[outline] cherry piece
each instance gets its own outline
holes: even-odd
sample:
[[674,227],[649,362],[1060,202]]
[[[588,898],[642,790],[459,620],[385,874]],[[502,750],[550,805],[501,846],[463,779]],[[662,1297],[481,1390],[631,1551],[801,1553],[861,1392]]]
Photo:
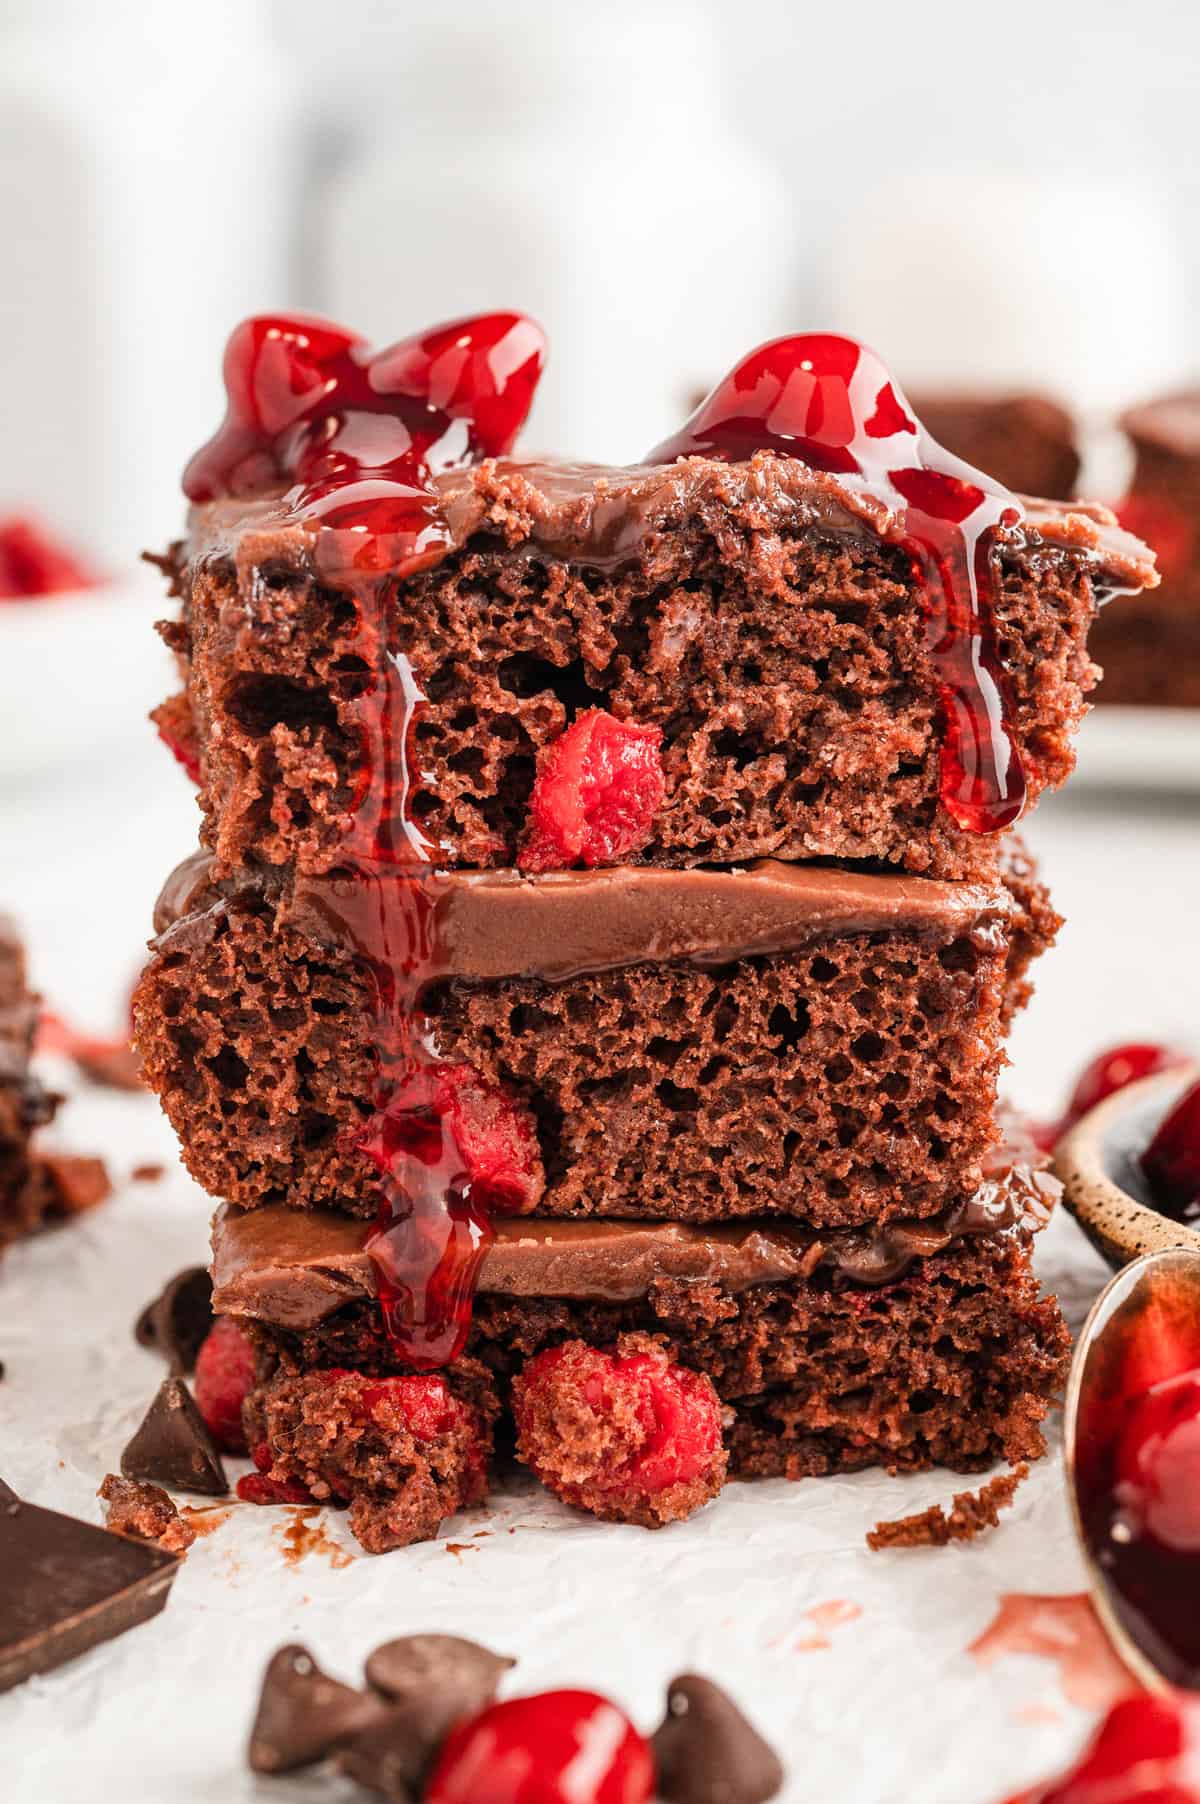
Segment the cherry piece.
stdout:
[[590,867],[624,861],[646,844],[666,790],[660,751],[662,736],[660,728],[621,721],[597,708],[581,714],[540,756],[530,802],[530,826],[517,863],[531,873],[583,864]]
[[283,487],[285,505],[295,517],[326,528],[395,541],[386,548],[359,544],[349,560],[358,567],[405,573],[418,569],[445,546],[447,536],[429,485],[432,475],[509,451],[528,413],[544,359],[545,339],[538,325],[518,313],[495,313],[445,324],[375,353],[359,336],[331,322],[303,315],[257,316],[239,324],[228,341],[223,365],[228,408],[221,429],[189,462],[182,483],[189,499],[200,504],[224,496],[250,497]]
[[1200,1223],[1200,1085],[1199,1081],[1187,1090],[1162,1121],[1141,1158],[1142,1168],[1153,1189],[1156,1205],[1182,1222]]
[[1012,1798],[1008,1804],[1200,1804],[1200,1706],[1180,1698],[1134,1695],[1115,1704],[1075,1766],[1065,1775]]
[[230,1452],[245,1452],[246,1444],[241,1407],[256,1382],[256,1360],[253,1347],[232,1319],[221,1316],[217,1320],[198,1351],[194,1377],[194,1389],[197,1406],[210,1431],[221,1446]]
[[722,1438],[721,1405],[708,1377],[672,1363],[659,1343],[643,1343],[645,1350],[627,1351],[628,1339],[616,1355],[574,1341],[543,1351],[528,1362],[514,1384],[513,1403],[519,1454],[548,1488],[566,1502],[611,1520],[636,1521],[652,1527],[689,1513],[716,1494],[723,1484],[727,1461]]
[[425,1804],[646,1804],[654,1789],[654,1767],[649,1745],[619,1708],[594,1692],[580,1690],[557,1690],[495,1704],[450,1731],[425,1790]]
[[1116,1496],[1129,1534],[1149,1536],[1176,1553],[1200,1555],[1200,1369],[1181,1373],[1152,1387],[1131,1407],[1115,1452]]
[[53,539],[39,523],[27,517],[13,516],[0,521],[0,601],[27,599],[96,586],[99,580],[95,572],[66,547]]
[[1131,1042],[1112,1047],[1100,1053],[1084,1069],[1078,1078],[1057,1131],[1060,1136],[1108,1097],[1131,1083],[1191,1063],[1189,1055],[1179,1049],[1151,1042]]
[[1026,781],[1008,720],[993,623],[1000,585],[995,551],[997,532],[1021,522],[1020,504],[1007,490],[942,449],[920,425],[902,392],[876,354],[850,338],[827,334],[806,334],[771,341],[743,360],[706,398],[679,433],[656,448],[646,461],[660,464],[693,454],[739,462],[761,449],[801,460],[889,510],[881,534],[906,554],[924,597],[928,646],[939,679],[942,720],[941,801],[958,828],[977,833],[998,833],[1019,819],[1026,799]]
[[315,1501],[307,1488],[297,1481],[274,1479],[258,1471],[241,1477],[236,1484],[236,1495],[241,1501],[257,1505],[272,1505],[289,1504],[310,1505]]

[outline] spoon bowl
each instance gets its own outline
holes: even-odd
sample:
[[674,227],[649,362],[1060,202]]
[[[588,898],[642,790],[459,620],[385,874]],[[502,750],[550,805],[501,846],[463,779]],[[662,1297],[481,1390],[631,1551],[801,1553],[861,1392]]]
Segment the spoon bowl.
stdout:
[[1200,1074],[1195,1065],[1171,1070],[1126,1086],[1089,1111],[1056,1145],[1054,1167],[1064,1187],[1064,1204],[1079,1222],[1086,1235],[1115,1270],[1146,1254],[1181,1248],[1200,1256],[1200,1231],[1171,1219],[1155,1207],[1139,1158],[1170,1108]]
[[1151,1389],[1200,1369],[1200,1235],[1186,1231],[1198,1245],[1168,1248],[1134,1259],[1110,1281],[1095,1304],[1079,1336],[1069,1377],[1064,1419],[1066,1475],[1075,1529],[1084,1555],[1093,1602],[1120,1655],[1135,1676],[1151,1690],[1200,1689],[1200,1611],[1196,1606],[1200,1550],[1179,1552],[1133,1530],[1121,1504],[1122,1436]]

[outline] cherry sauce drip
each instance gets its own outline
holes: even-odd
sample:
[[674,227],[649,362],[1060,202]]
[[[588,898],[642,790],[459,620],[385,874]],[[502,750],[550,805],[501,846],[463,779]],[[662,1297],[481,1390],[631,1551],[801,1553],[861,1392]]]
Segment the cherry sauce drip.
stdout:
[[1107,1327],[1103,1346],[1091,1356],[1105,1358],[1095,1383],[1089,1379],[1076,1427],[1076,1491],[1085,1542],[1106,1579],[1112,1602],[1129,1636],[1173,1685],[1200,1689],[1200,1507],[1200,1323],[1194,1316],[1194,1291],[1159,1281],[1148,1301],[1131,1300]]
[[427,1371],[453,1360],[466,1340],[477,1271],[491,1236],[487,1206],[457,1139],[425,998],[440,971],[437,855],[414,812],[417,769],[414,731],[424,699],[407,658],[389,650],[388,617],[397,581],[437,559],[449,541],[430,477],[509,450],[530,408],[545,353],[541,329],[519,314],[496,314],[446,325],[377,353],[336,324],[300,317],[259,317],[235,329],[225,355],[227,419],[185,472],[185,493],[196,502],[282,490],[281,513],[313,528],[317,567],[352,594],[358,611],[358,653],[370,677],[356,704],[363,747],[350,824],[329,893],[339,929],[370,977],[377,1061],[373,1109],[356,1143],[378,1172],[379,1212],[366,1241],[391,1346],[406,1367]]
[[807,334],[772,341],[750,355],[705,399],[681,431],[649,453],[648,462],[660,463],[695,454],[739,462],[764,449],[800,459],[887,508],[891,522],[884,535],[906,553],[925,599],[928,643],[939,682],[942,729],[940,792],[944,808],[960,828],[976,833],[997,833],[1015,823],[1026,800],[1025,774],[1005,716],[1005,701],[993,625],[998,584],[995,550],[997,529],[1015,526],[1022,516],[1014,496],[946,451],[926,433],[878,356],[851,339],[828,334]]

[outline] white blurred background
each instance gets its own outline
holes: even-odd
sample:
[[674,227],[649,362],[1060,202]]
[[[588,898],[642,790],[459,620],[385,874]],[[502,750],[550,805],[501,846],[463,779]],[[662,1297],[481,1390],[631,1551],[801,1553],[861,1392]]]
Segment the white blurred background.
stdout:
[[[102,1027],[137,958],[158,881],[195,840],[195,808],[141,717],[170,681],[149,625],[160,605],[154,578],[136,576],[138,550],[162,547],[179,528],[181,465],[221,416],[220,351],[230,326],[248,311],[292,306],[329,313],[383,343],[450,315],[503,305],[534,312],[549,329],[552,361],[525,443],[594,459],[633,460],[681,420],[698,394],[758,340],[785,329],[825,325],[870,338],[909,387],[1047,388],[1093,421],[1200,371],[1200,11],[1186,0],[1013,1],[997,10],[950,2],[805,6],[797,0],[613,0],[606,6],[535,0],[419,7],[400,0],[0,0],[0,513],[30,509],[112,577],[104,591],[18,628],[0,607],[0,820],[7,870],[0,897],[26,916],[42,984],[60,1004]],[[1162,908],[1172,909],[1180,870],[1196,895],[1195,790],[1168,797],[1094,795],[1045,807],[1035,830],[1095,909],[1113,844],[1137,845]],[[1127,994],[1085,1000],[1084,970],[1069,969],[1069,1044],[1186,1028],[1196,996],[1139,969]],[[1049,1070],[1049,1051],[1022,1027],[1030,1073]]]

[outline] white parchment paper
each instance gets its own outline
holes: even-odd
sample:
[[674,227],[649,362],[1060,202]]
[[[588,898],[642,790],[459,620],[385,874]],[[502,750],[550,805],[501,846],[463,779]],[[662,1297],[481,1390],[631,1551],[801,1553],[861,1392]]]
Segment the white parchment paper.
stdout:
[[[510,1692],[576,1683],[612,1694],[647,1731],[658,1721],[665,1682],[679,1670],[697,1669],[727,1686],[779,1748],[789,1767],[788,1804],[998,1804],[1011,1790],[1062,1767],[1082,1742],[1094,1718],[1067,1700],[1055,1662],[1009,1654],[984,1667],[966,1652],[1008,1593],[1073,1593],[1084,1588],[1062,1492],[1056,1417],[1051,1455],[1038,1466],[996,1531],[965,1547],[870,1554],[862,1537],[875,1520],[920,1509],[973,1482],[951,1474],[732,1484],[699,1517],[657,1533],[599,1524],[556,1503],[527,1480],[444,1526],[442,1540],[375,1559],[361,1553],[335,1510],[323,1514],[327,1549],[288,1559],[289,1511],[239,1505],[189,1552],[163,1615],[67,1667],[0,1696],[0,1796],[17,1804],[219,1804],[343,1800],[367,1795],[326,1775],[255,1781],[242,1753],[263,1666],[278,1644],[299,1638],[334,1675],[357,1681],[366,1652],[391,1635],[434,1628],[470,1635],[518,1657]],[[0,1271],[0,1473],[28,1499],[99,1520],[96,1496],[165,1370],[132,1340],[137,1312],[177,1268],[205,1259],[209,1203],[178,1168],[172,1136],[153,1101],[76,1087],[55,1136],[74,1150],[104,1152],[119,1180],[140,1162],[166,1161],[162,1181],[120,1183],[115,1199],[79,1222],[12,1251]],[[1066,1217],[1041,1237],[1039,1269],[1076,1324],[1107,1274]]]

